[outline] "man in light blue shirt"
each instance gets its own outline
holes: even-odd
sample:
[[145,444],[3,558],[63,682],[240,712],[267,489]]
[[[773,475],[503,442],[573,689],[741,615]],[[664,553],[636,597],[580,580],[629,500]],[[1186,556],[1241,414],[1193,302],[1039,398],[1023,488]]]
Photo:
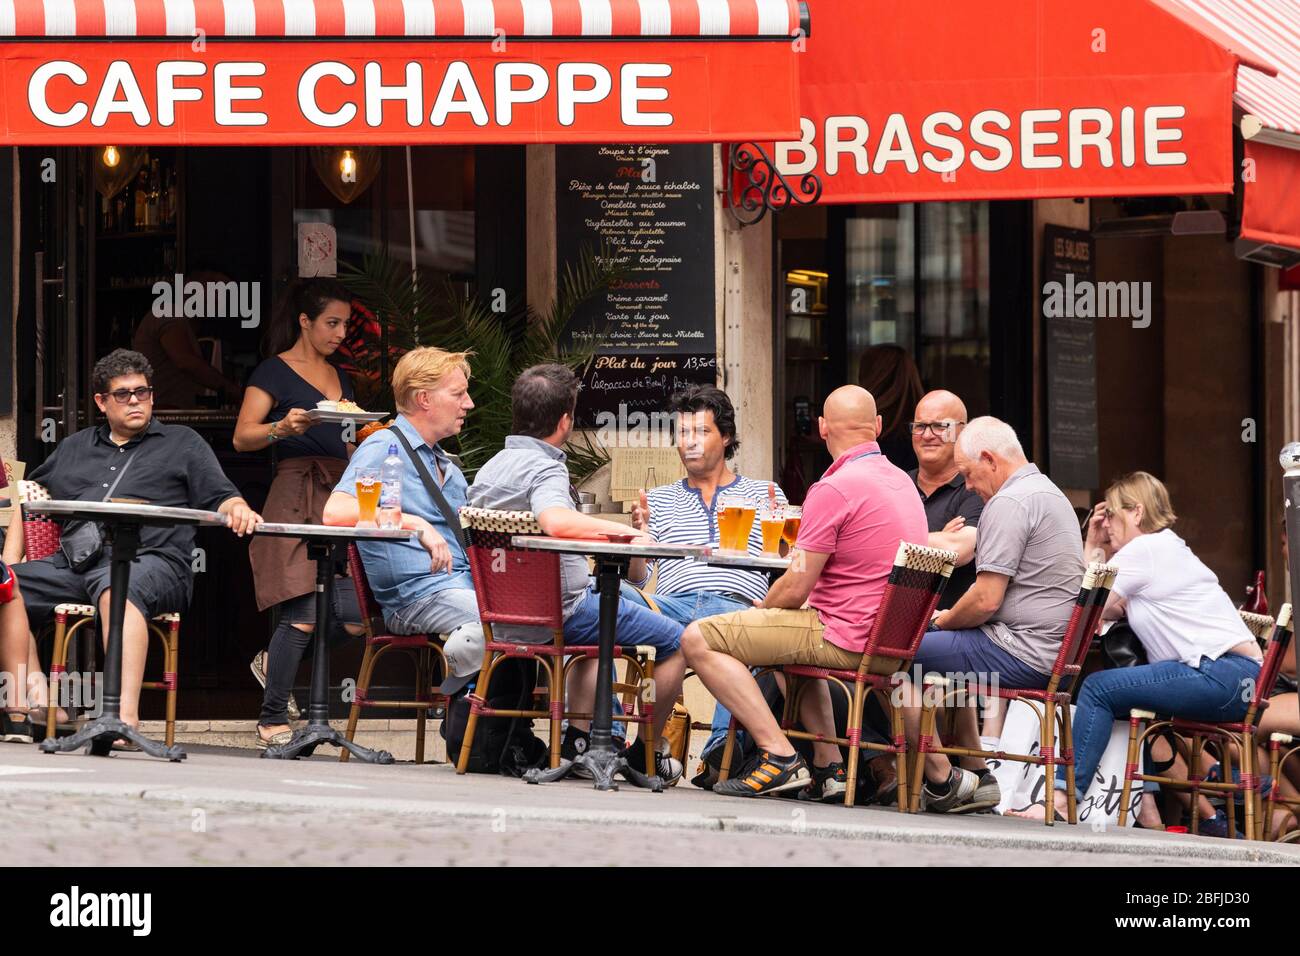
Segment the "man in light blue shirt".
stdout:
[[[431,495],[411,457],[390,428],[371,434],[355,451],[323,514],[325,525],[355,526],[360,512],[355,492],[357,471],[363,468],[378,469],[393,445],[402,461],[402,527],[419,532],[419,538],[401,542],[367,541],[357,542],[369,583],[393,634],[449,634],[460,626],[478,622],[478,608],[467,557],[455,530]],[[393,371],[394,396],[399,413],[393,428],[400,431],[438,485],[453,514],[466,504],[467,481],[438,443],[461,432],[467,412],[474,407],[468,391],[469,364],[465,353],[451,353],[435,348],[418,348],[404,354]]]

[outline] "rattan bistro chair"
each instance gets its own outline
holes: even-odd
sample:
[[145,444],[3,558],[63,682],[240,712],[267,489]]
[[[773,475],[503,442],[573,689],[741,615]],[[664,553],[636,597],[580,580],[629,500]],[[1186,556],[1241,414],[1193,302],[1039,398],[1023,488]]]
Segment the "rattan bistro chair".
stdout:
[[[765,668],[758,673],[779,672],[786,677],[785,703],[780,725],[789,738],[832,743],[848,748],[846,806],[854,805],[860,751],[868,749],[897,757],[898,809],[904,813],[908,806],[907,748],[901,709],[893,706],[888,691],[899,684],[893,675],[906,670],[914,657],[944,588],[954,569],[957,556],[954,552],[901,542],[859,665],[856,670],[790,665]],[[840,686],[850,699],[846,737],[827,737],[793,729],[798,720],[800,698],[811,680],[831,680]],[[876,692],[890,716],[892,743],[863,742],[860,738],[867,693]],[[728,780],[734,748],[736,723],[734,716],[729,727],[718,779]]]
[[[565,685],[568,672],[581,660],[599,658],[598,645],[564,645],[559,554],[552,552],[532,551],[512,547],[513,535],[543,534],[531,512],[495,510],[467,507],[459,510],[485,638],[485,654],[474,692],[468,696],[470,711],[457,765],[457,774],[466,773],[480,715],[550,720],[550,767],[558,767],[562,737],[561,723],[564,718],[590,720],[593,714],[568,711],[565,707]],[[489,687],[495,667],[512,658],[536,660],[547,676],[546,709],[514,710],[488,707]],[[628,713],[616,718],[619,722],[641,724],[641,738],[646,750],[647,766],[654,767],[654,699],[638,690],[653,686],[655,651],[653,647],[614,647],[615,656],[625,658],[642,704],[641,714]],[[492,625],[517,625],[547,628],[554,637],[549,643],[513,643],[494,639]],[[616,684],[616,692],[628,689]]]
[[[94,621],[97,611],[92,605],[69,603],[57,604],[54,611],[53,646],[49,677],[49,704],[47,711],[46,740],[56,736],[56,717],[59,704],[59,686],[66,671],[70,644],[79,631]],[[178,681],[178,663],[180,615],[174,612],[158,615],[148,622],[149,632],[158,638],[163,650],[163,673],[161,681],[144,681],[140,686],[145,690],[161,690],[166,692],[166,712],[165,735],[167,747],[174,744]],[[23,512],[24,560],[33,561],[49,557],[60,548],[61,526],[47,516]],[[51,496],[45,488],[36,482],[21,480],[19,484],[19,505],[32,501],[49,500]]]
[[[349,543],[347,555],[349,572],[354,584],[364,630],[365,646],[346,729],[346,740],[353,741],[362,708],[385,709],[389,710],[414,708],[417,713],[415,763],[423,764],[427,714],[431,707],[446,706],[448,698],[433,691],[434,656],[441,662],[437,673],[447,675],[446,663],[442,645],[429,635],[397,635],[388,633],[380,610],[369,585],[359,551],[355,543]],[[414,700],[370,699],[369,690],[377,662],[391,650],[403,650],[413,658],[416,672]],[[349,751],[341,747],[340,762],[348,762]]]
[[[1019,754],[934,744],[936,706],[947,706],[955,694],[970,694],[970,687],[939,675],[926,675],[917,758],[913,771],[912,810],[918,809],[926,753],[999,759],[1043,766],[1045,774],[1043,792],[1045,825],[1054,824],[1055,765],[1059,762],[1066,766],[1069,823],[1077,823],[1074,759],[1070,708],[1073,681],[1077,678],[1092,641],[1100,628],[1101,617],[1118,569],[1111,565],[1093,563],[1088,566],[1046,688],[1040,689],[989,687],[988,691],[1007,701],[1020,701],[1031,707],[1040,717],[1039,753]],[[1061,709],[1060,717],[1062,747],[1059,759],[1055,752],[1057,707]]]
[[[1203,791],[1224,796],[1229,836],[1235,837],[1235,794],[1244,794],[1245,836],[1249,839],[1263,839],[1268,829],[1259,792],[1260,778],[1256,770],[1256,737],[1260,715],[1266,710],[1284,658],[1289,651],[1293,637],[1291,604],[1283,604],[1265,648],[1259,677],[1251,688],[1247,712],[1240,722],[1209,722],[1184,719],[1175,715],[1160,716],[1149,710],[1131,709],[1128,755],[1120,806],[1120,826],[1125,825],[1129,795],[1134,781],[1156,781],[1164,788],[1191,791],[1191,833],[1199,833],[1199,797]],[[1150,738],[1172,730],[1174,744],[1187,766],[1187,780],[1137,773],[1138,748]],[[1222,772],[1220,781],[1207,781],[1201,774],[1201,757],[1207,744],[1219,754]],[[1264,617],[1243,614],[1243,619],[1258,639]],[[1234,779],[1232,750],[1236,747],[1241,764],[1239,779]],[[1191,737],[1190,750],[1185,740]]]

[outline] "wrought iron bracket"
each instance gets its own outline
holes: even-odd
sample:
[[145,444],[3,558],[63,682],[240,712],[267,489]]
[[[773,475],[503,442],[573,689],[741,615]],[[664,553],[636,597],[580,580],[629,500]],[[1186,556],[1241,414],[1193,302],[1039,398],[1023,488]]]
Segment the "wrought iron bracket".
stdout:
[[733,216],[743,225],[751,225],[760,221],[769,211],[778,212],[793,205],[809,205],[817,202],[824,188],[819,177],[811,172],[801,175],[796,188],[776,168],[774,162],[763,147],[753,141],[729,145],[728,173],[740,174],[741,179],[732,195],[730,206]]

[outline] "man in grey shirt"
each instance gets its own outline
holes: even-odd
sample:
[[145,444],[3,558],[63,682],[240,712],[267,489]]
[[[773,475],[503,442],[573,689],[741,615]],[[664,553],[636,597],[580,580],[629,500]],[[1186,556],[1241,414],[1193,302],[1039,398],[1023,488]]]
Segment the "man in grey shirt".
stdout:
[[[628,526],[579,513],[574,504],[563,448],[572,433],[579,383],[571,370],[562,365],[537,365],[522,372],[512,388],[512,432],[503,449],[480,468],[466,498],[471,506],[500,510],[530,511],[545,533],[554,537],[597,538],[605,534],[630,534]],[[619,599],[616,640],[620,646],[652,645],[656,650],[654,700],[675,702],[685,673],[684,657],[679,652],[682,625],[637,603]],[[592,588],[587,560],[575,554],[561,556],[560,583],[566,645],[594,645],[599,641],[599,597]],[[577,711],[592,712],[596,671],[594,661],[573,667],[565,697]],[[661,738],[655,768],[645,768],[644,747],[632,746],[625,754],[634,768],[671,782],[681,775],[682,764],[667,755],[667,742]],[[562,746],[562,758],[572,759],[586,748],[590,722],[570,720]],[[657,736],[673,710],[671,705],[656,707],[654,726]],[[632,562],[631,576],[643,575],[640,560]],[[645,534],[633,540],[652,541]]]
[[[1081,534],[1072,508],[1062,492],[1027,459],[1012,427],[997,419],[983,416],[968,423],[958,438],[954,459],[969,488],[985,499],[975,553],[976,581],[952,608],[936,613],[932,630],[925,634],[914,662],[923,673],[976,674],[979,685],[1038,689],[1045,688],[1078,595],[1084,569]],[[958,745],[979,749],[974,708],[959,709],[957,728]],[[964,758],[963,763],[982,777],[976,801],[982,803],[997,796],[997,787],[981,758]],[[927,756],[927,778],[933,763],[935,771],[948,761],[943,754]]]

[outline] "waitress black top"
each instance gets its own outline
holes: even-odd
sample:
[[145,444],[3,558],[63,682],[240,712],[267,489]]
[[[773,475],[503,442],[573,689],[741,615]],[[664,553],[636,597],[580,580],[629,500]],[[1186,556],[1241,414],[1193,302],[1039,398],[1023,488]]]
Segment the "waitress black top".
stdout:
[[[291,409],[298,408],[308,411],[316,408],[318,402],[329,398],[295,371],[280,356],[274,356],[257,365],[247,384],[261,389],[271,395],[275,403],[267,419],[268,423],[283,419]],[[343,438],[343,426],[339,424],[320,423],[312,426],[300,436],[287,436],[275,442],[273,447],[279,459],[298,457],[329,457],[347,461],[348,453]],[[341,398],[350,400],[355,397],[350,377],[336,369],[341,388]]]

